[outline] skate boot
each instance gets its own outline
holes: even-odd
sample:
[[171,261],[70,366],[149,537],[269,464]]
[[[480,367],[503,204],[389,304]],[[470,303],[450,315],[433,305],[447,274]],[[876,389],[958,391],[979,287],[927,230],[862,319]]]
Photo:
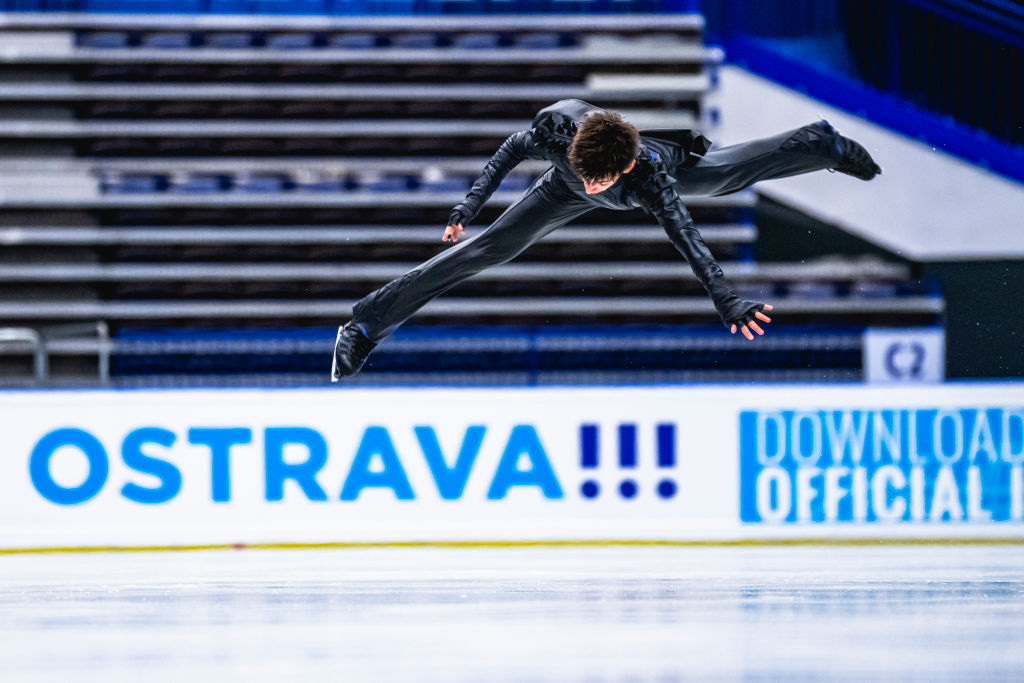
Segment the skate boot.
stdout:
[[338,329],[334,351],[331,382],[338,382],[341,377],[355,375],[360,371],[370,353],[376,345],[368,339],[359,327],[350,321]]
[[837,163],[828,170],[838,172],[867,181],[872,179],[882,171],[865,148],[855,141],[842,135],[827,121],[822,120],[804,127],[787,142],[792,151],[799,151],[831,157]]

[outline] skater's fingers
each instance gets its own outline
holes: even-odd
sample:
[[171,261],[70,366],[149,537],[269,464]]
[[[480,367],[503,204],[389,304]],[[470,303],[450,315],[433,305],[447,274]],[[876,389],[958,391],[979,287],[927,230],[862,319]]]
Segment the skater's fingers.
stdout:
[[770,323],[772,319],[760,311],[756,311],[755,315],[758,319],[766,323]]
[[746,324],[740,328],[744,336],[749,340],[753,340],[753,335]]
[[763,306],[763,310],[773,310],[773,306],[769,305],[770,304],[766,304]]
[[446,241],[457,242],[459,236],[464,235],[465,231],[461,224],[453,224],[446,227],[442,241]]
[[737,330],[737,326],[734,324],[733,324],[730,329],[731,334],[735,334]]
[[759,335],[763,335],[765,333],[760,326],[755,322],[752,321],[748,323],[749,328],[755,332]]

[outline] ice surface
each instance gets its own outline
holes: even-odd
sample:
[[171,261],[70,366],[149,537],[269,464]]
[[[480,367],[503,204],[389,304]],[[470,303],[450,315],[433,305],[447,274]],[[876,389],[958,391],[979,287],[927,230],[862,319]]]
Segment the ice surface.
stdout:
[[91,681],[109,683],[163,681],[556,681],[560,682],[870,680],[1024,680],[1024,546],[911,547],[399,549],[0,556],[0,681]]

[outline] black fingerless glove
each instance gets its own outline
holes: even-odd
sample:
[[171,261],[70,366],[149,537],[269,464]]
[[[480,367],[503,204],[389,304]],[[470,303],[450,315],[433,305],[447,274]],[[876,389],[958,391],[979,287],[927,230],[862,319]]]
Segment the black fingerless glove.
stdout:
[[742,299],[731,290],[727,295],[714,297],[714,304],[727,330],[733,325],[740,327],[756,320],[755,313],[763,310],[765,304],[748,300]]
[[448,221],[448,225],[463,225],[465,228],[464,215],[458,208],[452,210],[449,217]]

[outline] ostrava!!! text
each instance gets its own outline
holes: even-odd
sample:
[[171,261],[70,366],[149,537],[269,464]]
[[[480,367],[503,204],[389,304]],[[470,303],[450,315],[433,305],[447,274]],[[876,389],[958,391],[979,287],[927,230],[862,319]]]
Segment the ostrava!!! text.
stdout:
[[[64,505],[84,503],[98,494],[106,485],[110,470],[109,452],[92,432],[76,428],[60,428],[46,434],[36,442],[29,459],[29,472],[35,491],[51,502]],[[328,445],[322,433],[309,427],[270,427],[263,429],[264,500],[282,501],[286,481],[292,481],[310,501],[325,501],[330,498],[317,475],[328,462]],[[180,439],[175,432],[159,427],[143,427],[127,433],[121,443],[121,458],[128,469],[159,480],[158,486],[144,486],[131,480],[121,486],[121,496],[136,503],[151,504],[165,503],[178,495],[182,485],[182,471],[166,458],[153,456],[153,452],[167,453]],[[564,495],[534,426],[516,424],[508,435],[501,457],[492,472],[486,499],[502,500],[512,487],[536,487],[546,499],[560,499]],[[413,500],[416,496],[388,430],[380,425],[365,428],[336,500],[355,501],[366,488],[390,489],[397,500]],[[416,426],[413,431],[441,499],[454,500],[462,496],[487,430],[482,426],[468,426],[456,458],[445,458],[432,426]],[[186,436],[188,443],[209,450],[212,501],[219,502],[231,501],[232,448],[253,442],[253,430],[244,427],[188,428]],[[51,461],[58,450],[70,448],[79,451],[88,461],[88,473],[80,485],[68,486],[51,469]],[[285,458],[285,448],[309,454],[302,462],[295,462]]]

